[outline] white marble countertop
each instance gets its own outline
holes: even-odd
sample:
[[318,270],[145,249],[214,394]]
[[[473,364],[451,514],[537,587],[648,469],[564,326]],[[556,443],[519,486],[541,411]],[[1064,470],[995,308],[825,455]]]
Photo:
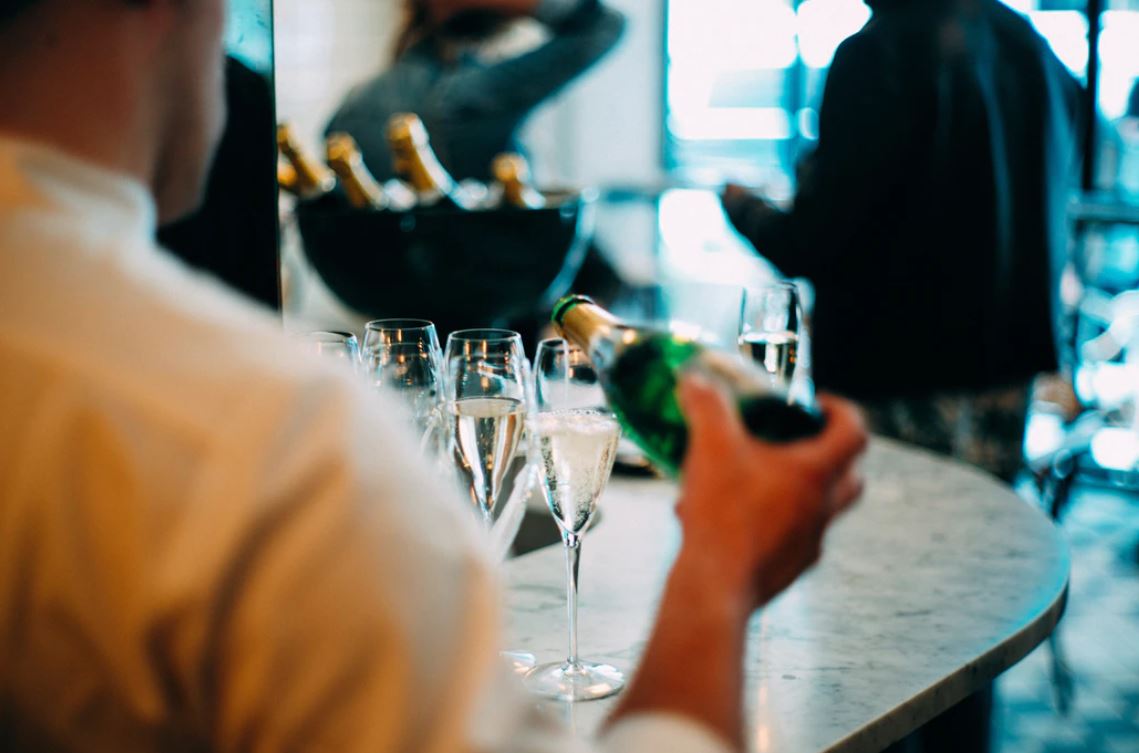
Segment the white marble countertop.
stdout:
[[[749,739],[755,751],[860,753],[880,750],[985,685],[1047,638],[1063,611],[1069,570],[1068,546],[1046,516],[982,473],[877,439],[866,461],[867,491],[863,502],[833,528],[821,564],[752,620],[747,663]],[[581,569],[580,652],[585,659],[608,661],[632,674],[643,648],[667,570],[679,540],[672,508],[676,491],[669,483],[614,477],[602,500],[603,520],[585,537]],[[566,648],[564,559],[560,546],[539,550],[507,564],[510,648],[534,652],[540,662],[564,659]],[[560,711],[580,734],[591,734],[614,704],[612,700],[561,706]]]

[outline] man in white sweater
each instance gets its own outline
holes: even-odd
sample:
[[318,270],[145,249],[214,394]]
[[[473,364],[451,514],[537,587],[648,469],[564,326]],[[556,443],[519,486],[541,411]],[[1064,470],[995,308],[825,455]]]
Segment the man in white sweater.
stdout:
[[150,753],[154,751],[403,751],[672,750],[699,753],[742,747],[741,693],[744,634],[749,614],[784,588],[817,558],[826,523],[860,493],[854,465],[866,442],[858,417],[844,401],[826,400],[830,428],[818,439],[780,448],[754,442],[719,393],[693,381],[682,392],[693,435],[678,509],[684,537],[641,668],[600,738],[578,742],[538,717],[513,688],[496,689],[497,585],[456,502],[421,466],[374,396],[328,364],[303,357],[288,345],[272,316],[180,266],[153,242],[155,225],[194,206],[222,121],[224,0],[7,0],[0,8],[0,379],[0,750]]

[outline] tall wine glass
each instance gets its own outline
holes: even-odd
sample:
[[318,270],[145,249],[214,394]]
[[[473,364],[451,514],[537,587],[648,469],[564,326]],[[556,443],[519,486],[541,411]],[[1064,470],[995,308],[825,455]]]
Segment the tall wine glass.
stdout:
[[488,530],[493,526],[495,512],[508,472],[521,442],[528,405],[527,399],[529,371],[520,334],[512,331],[497,329],[473,329],[454,332],[449,336],[445,357],[445,382],[447,418],[456,465]]
[[532,692],[547,697],[570,702],[604,698],[617,692],[625,685],[622,673],[613,666],[582,661],[578,656],[577,637],[577,611],[578,577],[582,539],[596,512],[598,500],[610,476],[621,432],[617,420],[607,408],[596,372],[583,351],[560,338],[541,342],[536,357],[536,412],[533,424],[540,450],[542,485],[548,506],[561,532],[566,551],[569,654],[565,661],[537,667],[525,676],[525,684]]
[[[513,331],[498,329],[473,329],[454,332],[449,336],[444,357],[444,385],[449,442],[460,477],[489,534],[491,552],[504,558],[518,531],[525,508],[524,500],[533,480],[533,470],[527,465],[514,479],[514,492],[496,521],[496,512],[507,479],[523,437],[525,419],[530,407],[531,380],[521,336]],[[534,655],[523,651],[501,651],[501,655],[516,673],[522,674],[534,666]]]
[[803,315],[797,286],[793,283],[779,282],[747,295],[743,322],[739,342],[740,350],[744,356],[751,359],[766,371],[783,387],[790,390],[800,364],[800,342],[804,334],[802,325]]
[[442,398],[442,356],[435,327],[430,321],[415,319],[384,319],[370,322],[366,325],[363,353],[364,371],[375,387],[397,397],[408,408],[425,450],[431,448],[438,433]]
[[304,334],[304,338],[315,353],[324,356],[346,361],[355,371],[359,368],[361,361],[360,347],[356,336],[350,332],[336,331],[315,331]]

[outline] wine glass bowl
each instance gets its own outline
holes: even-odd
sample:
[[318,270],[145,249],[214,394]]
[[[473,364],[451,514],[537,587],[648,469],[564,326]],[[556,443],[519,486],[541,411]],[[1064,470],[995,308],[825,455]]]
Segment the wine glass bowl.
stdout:
[[789,282],[777,282],[747,296],[739,341],[740,353],[761,367],[783,388],[789,390],[795,380],[801,364],[801,341],[804,337],[803,326],[803,314],[797,285]]
[[361,353],[358,339],[353,333],[341,331],[316,331],[305,333],[303,336],[312,352],[324,357],[328,357],[347,362],[354,370],[359,368],[361,361]]
[[444,359],[447,422],[456,465],[488,530],[493,524],[496,507],[501,497],[506,479],[520,445],[529,405],[528,394],[529,365],[526,360],[520,335],[508,330],[478,329],[456,331],[449,337]]
[[369,321],[365,328],[364,349],[383,346],[414,345],[424,350],[439,351],[440,347],[436,327],[431,321],[423,319],[391,318]]
[[435,327],[430,321],[415,319],[386,319],[369,322],[366,326],[363,353],[364,370],[375,388],[393,395],[407,407],[423,444],[427,445],[437,428],[442,397],[442,358]]

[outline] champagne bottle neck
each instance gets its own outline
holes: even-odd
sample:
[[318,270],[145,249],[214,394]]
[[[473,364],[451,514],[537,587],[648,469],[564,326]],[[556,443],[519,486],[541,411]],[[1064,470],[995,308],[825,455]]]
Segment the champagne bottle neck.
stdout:
[[525,158],[517,154],[506,153],[498,155],[492,163],[492,173],[501,188],[503,204],[526,209],[541,209],[545,204],[544,196],[530,185],[530,168]]
[[297,194],[303,198],[312,198],[331,191],[335,185],[335,181],[327,171],[303,154],[297,150],[286,148],[281,151],[293,169],[295,179],[294,183]]
[[350,204],[357,208],[382,208],[386,203],[383,190],[367,171],[359,154],[348,156],[338,155],[334,156],[330,154],[329,165],[338,177]]
[[450,195],[454,189],[454,181],[439,162],[437,158],[427,145],[404,145],[394,150],[394,166],[397,172],[403,176],[418,194],[427,194]]
[[567,305],[558,315],[557,324],[564,337],[588,352],[597,366],[604,366],[598,360],[607,360],[623,343],[625,336],[633,330],[604,309],[591,302],[585,301]]
[[503,196],[505,204],[526,209],[542,209],[545,205],[544,197],[536,190],[524,183],[519,182],[503,183]]

